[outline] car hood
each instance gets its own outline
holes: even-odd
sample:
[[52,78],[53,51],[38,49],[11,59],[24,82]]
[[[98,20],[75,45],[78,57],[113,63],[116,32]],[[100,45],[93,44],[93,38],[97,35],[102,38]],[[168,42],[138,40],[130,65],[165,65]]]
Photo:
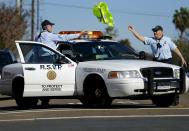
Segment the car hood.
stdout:
[[135,70],[143,68],[154,67],[167,67],[174,68],[178,68],[180,67],[175,65],[158,62],[145,60],[100,60],[98,61],[93,61],[83,62],[79,63],[81,67],[93,68],[97,68],[118,70],[132,70],[136,69]]

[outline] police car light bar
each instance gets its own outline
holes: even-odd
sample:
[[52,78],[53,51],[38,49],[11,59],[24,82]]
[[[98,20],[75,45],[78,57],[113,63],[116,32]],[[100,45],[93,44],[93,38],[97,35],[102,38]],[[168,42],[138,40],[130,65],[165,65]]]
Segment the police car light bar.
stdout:
[[[100,31],[85,31],[88,33],[80,38],[82,39],[99,39],[103,38],[103,33]],[[83,31],[62,31],[58,33],[62,35],[65,34],[78,34],[82,32]]]

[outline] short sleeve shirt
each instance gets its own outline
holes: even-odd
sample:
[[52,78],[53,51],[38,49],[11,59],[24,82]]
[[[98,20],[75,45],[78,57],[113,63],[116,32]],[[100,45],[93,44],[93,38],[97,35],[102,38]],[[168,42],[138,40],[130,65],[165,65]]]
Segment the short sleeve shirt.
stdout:
[[66,35],[68,34],[63,35],[55,34],[47,31],[43,31],[45,32],[40,33],[40,35],[35,38],[36,41],[41,42],[48,45],[49,46],[55,49],[57,48],[56,45],[57,42],[60,41],[66,41],[76,38],[80,37],[79,36],[79,34],[70,34]]
[[[144,44],[149,45],[151,46],[152,52],[154,57],[158,59],[156,60],[162,60],[172,58],[172,55],[171,50],[177,49],[176,48],[177,46],[175,44],[169,37],[164,36],[160,39],[162,40],[158,40],[153,37],[144,37],[145,39]],[[157,45],[159,42],[160,46],[158,47]]]

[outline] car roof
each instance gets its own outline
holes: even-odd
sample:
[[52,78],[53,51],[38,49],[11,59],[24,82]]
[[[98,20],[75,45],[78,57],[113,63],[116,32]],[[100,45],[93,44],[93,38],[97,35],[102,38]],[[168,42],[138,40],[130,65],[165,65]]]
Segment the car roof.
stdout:
[[85,43],[90,42],[117,42],[117,41],[102,39],[97,40],[83,39],[75,39],[77,40],[64,41],[60,41],[57,43],[70,44],[75,44],[80,43],[84,43],[87,42]]

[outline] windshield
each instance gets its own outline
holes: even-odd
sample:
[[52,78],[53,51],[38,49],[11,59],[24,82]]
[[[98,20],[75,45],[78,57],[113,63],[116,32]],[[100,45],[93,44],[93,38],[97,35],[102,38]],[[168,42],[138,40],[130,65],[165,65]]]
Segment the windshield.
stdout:
[[76,52],[82,55],[83,61],[96,60],[103,60],[120,59],[138,59],[138,55],[133,51],[129,48],[119,43],[113,42],[104,42],[99,41],[95,42],[81,42],[73,45],[73,49],[75,53]]

